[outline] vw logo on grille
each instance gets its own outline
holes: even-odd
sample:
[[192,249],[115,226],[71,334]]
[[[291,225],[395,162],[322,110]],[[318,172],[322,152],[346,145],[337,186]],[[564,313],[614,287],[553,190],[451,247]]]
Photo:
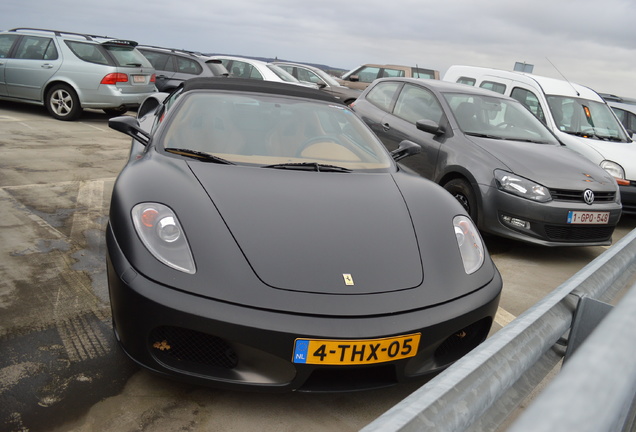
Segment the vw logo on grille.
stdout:
[[585,203],[587,203],[589,205],[593,204],[594,200],[594,194],[592,190],[588,189],[587,188],[584,192],[583,196]]

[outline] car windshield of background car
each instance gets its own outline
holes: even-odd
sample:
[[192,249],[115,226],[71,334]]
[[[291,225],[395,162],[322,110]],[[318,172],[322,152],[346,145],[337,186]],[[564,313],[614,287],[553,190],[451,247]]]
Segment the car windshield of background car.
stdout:
[[558,141],[542,123],[529,111],[517,101],[482,95],[458,93],[443,93],[450,106],[461,130],[466,134],[498,139],[533,142],[534,143],[558,145]]
[[222,92],[186,92],[181,95],[181,103],[174,106],[174,112],[164,128],[165,132],[160,140],[164,148],[185,149],[212,154],[239,165],[265,166],[279,164],[319,164],[332,165],[355,171],[385,171],[393,166],[392,160],[379,140],[357,116],[344,106],[280,96],[250,94],[246,95]]
[[550,95],[547,95],[547,100],[555,122],[559,130],[569,134],[602,140],[607,140],[625,142],[631,142],[624,133],[618,121],[610,110],[609,106],[604,103],[578,98]]
[[314,71],[317,76],[317,78],[316,83],[321,84],[319,83],[321,82],[317,80],[322,80],[326,82],[329,86],[334,87],[342,87],[334,78],[327,73],[323,71]]
[[103,46],[114,58],[118,66],[127,67],[143,67],[152,68],[151,63],[137,49],[125,46],[103,45]]
[[276,75],[284,81],[289,82],[298,83],[299,81],[289,73],[283,69],[276,65],[272,64],[268,64],[267,67],[273,71]]

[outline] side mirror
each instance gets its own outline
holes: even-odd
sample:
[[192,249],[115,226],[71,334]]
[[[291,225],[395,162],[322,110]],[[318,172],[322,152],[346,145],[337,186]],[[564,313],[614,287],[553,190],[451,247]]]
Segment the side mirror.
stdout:
[[352,75],[348,78],[349,80],[350,81],[355,82],[359,81],[359,76],[357,75]]
[[425,119],[427,120],[417,120],[416,125],[417,129],[438,136],[445,134],[445,130],[443,127],[431,120]]
[[326,86],[328,85],[323,82],[318,82],[320,83],[315,83],[318,85],[319,89],[325,89],[323,88],[328,87]]
[[146,147],[150,142],[152,136],[141,128],[137,119],[130,116],[119,116],[109,119],[109,127],[115,130],[123,133],[131,137],[139,142]]
[[390,153],[392,157],[396,162],[406,157],[418,154],[422,151],[422,148],[417,144],[411,141],[407,140],[403,140],[400,144],[398,148]]

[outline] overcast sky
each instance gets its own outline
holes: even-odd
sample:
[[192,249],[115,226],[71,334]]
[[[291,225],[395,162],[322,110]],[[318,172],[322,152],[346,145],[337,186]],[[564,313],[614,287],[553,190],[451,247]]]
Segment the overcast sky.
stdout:
[[538,0],[521,2],[506,0],[327,0],[309,1],[287,0],[165,0],[113,2],[86,0],[2,0],[0,4],[0,29],[19,27],[36,27],[104,35],[134,40],[140,43],[199,51],[262,57],[275,57],[291,61],[325,64],[336,68],[351,69],[363,63],[387,63],[413,65],[445,71],[451,64],[464,64],[512,70],[516,61],[533,64],[535,74],[567,79],[603,92],[636,98],[636,0]]

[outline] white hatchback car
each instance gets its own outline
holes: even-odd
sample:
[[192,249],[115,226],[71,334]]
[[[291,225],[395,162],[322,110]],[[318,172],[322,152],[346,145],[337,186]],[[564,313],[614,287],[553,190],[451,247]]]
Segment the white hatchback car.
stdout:
[[253,79],[270,81],[285,82],[297,85],[313,88],[318,88],[317,84],[301,82],[289,73],[277,65],[259,60],[241,57],[225,56],[217,56],[211,56],[211,58],[220,60],[229,72],[231,77]]
[[136,42],[85,34],[33,28],[16,28],[0,33],[0,99],[44,105],[53,117],[60,120],[72,120],[78,118],[84,108],[102,109],[108,114],[120,114],[131,108],[138,107],[145,98],[155,92],[155,71],[150,63],[136,48]]

